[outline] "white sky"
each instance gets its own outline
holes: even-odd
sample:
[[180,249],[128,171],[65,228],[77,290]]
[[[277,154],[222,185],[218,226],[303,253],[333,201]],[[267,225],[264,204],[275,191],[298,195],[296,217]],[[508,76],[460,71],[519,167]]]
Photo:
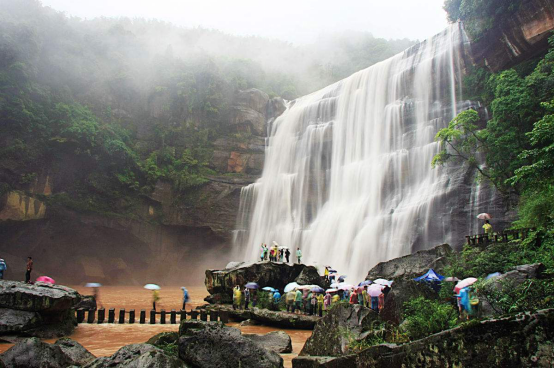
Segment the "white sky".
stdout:
[[112,17],[126,16],[132,18],[138,17],[159,19],[186,27],[214,28],[232,34],[265,36],[295,43],[311,42],[321,33],[331,33],[341,31],[368,31],[377,37],[418,39],[422,40],[439,32],[447,26],[446,15],[442,8],[443,0],[282,0],[278,1],[260,0],[42,0],[43,4],[64,12],[68,15],[83,18],[92,18],[101,16]]

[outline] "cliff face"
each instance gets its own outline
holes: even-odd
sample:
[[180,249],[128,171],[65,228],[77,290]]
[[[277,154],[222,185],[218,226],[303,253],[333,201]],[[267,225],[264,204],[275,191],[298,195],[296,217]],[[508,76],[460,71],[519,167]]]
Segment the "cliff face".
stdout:
[[507,18],[488,31],[472,44],[473,59],[476,64],[483,65],[495,72],[506,69],[535,56],[545,51],[548,46],[548,40],[554,28],[554,20],[553,16],[554,10],[553,1],[547,0],[527,0],[522,2],[517,13]]
[[[57,161],[52,167],[45,168],[32,182],[18,190],[9,192],[0,198],[0,256],[8,262],[8,270],[5,277],[9,279],[23,279],[25,258],[30,255],[35,259],[35,275],[51,275],[62,283],[82,283],[88,281],[97,281],[103,283],[139,284],[154,281],[179,284],[201,281],[206,264],[223,267],[227,261],[226,255],[235,223],[241,188],[255,180],[262,170],[266,124],[282,112],[283,101],[277,98],[271,99],[263,92],[252,89],[236,93],[233,104],[224,118],[230,126],[229,135],[216,141],[210,164],[215,174],[208,177],[209,182],[184,194],[175,190],[171,183],[159,181],[150,195],[131,200],[123,198],[112,206],[116,209],[125,209],[124,215],[94,213],[72,209],[54,198],[65,192],[70,184],[86,172],[86,168],[74,163],[71,153]],[[2,172],[9,173],[8,163],[3,163]]]

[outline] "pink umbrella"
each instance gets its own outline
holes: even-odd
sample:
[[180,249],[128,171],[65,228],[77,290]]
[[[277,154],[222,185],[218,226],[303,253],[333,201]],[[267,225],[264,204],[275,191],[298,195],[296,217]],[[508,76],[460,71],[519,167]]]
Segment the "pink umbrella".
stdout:
[[461,289],[469,286],[473,284],[477,281],[477,278],[471,277],[469,277],[457,283],[454,289],[455,293],[459,293]]
[[377,284],[373,284],[368,287],[367,291],[370,297],[377,297],[381,294],[384,287],[384,286]]
[[55,280],[47,276],[41,276],[36,279],[37,282],[42,282],[51,284],[55,284]]
[[482,213],[478,215],[477,218],[480,219],[484,220],[488,220],[492,218],[490,214],[486,213]]

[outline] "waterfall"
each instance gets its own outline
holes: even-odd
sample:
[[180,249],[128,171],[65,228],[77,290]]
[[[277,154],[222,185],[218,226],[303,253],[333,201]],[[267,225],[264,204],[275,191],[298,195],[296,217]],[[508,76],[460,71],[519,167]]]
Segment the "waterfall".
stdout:
[[455,207],[447,208],[449,197],[457,196],[458,187],[452,179],[448,168],[431,168],[431,160],[440,148],[433,138],[437,131],[446,126],[464,105],[459,101],[465,50],[468,43],[461,24],[454,24],[441,33],[387,60],[383,61],[323,89],[288,103],[287,110],[270,126],[262,178],[242,191],[235,246],[246,260],[256,260],[260,254],[260,244],[274,241],[290,247],[293,254],[297,247],[301,247],[304,262],[330,265],[349,276],[351,282],[362,280],[369,269],[379,262],[451,241]]

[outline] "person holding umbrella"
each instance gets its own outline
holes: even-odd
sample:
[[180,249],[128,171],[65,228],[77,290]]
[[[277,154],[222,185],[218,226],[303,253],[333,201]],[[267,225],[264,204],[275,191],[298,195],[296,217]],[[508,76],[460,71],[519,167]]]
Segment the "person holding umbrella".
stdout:
[[181,287],[181,288],[183,292],[183,299],[182,310],[186,310],[186,305],[188,301],[189,303],[189,296],[188,291],[185,287]]
[[5,261],[3,260],[5,259],[0,259],[0,279],[4,279],[4,271],[7,270],[7,266]]
[[318,313],[319,317],[322,317],[323,312],[324,298],[324,297],[322,293],[319,293],[317,297],[318,309]]
[[248,287],[245,287],[244,291],[245,303],[245,310],[249,310],[250,295],[250,291]]
[[484,225],[481,227],[484,229],[484,233],[489,236],[492,232],[493,234],[493,228],[489,221],[492,218],[490,214],[486,213],[482,213],[478,215],[477,218],[485,221]]

